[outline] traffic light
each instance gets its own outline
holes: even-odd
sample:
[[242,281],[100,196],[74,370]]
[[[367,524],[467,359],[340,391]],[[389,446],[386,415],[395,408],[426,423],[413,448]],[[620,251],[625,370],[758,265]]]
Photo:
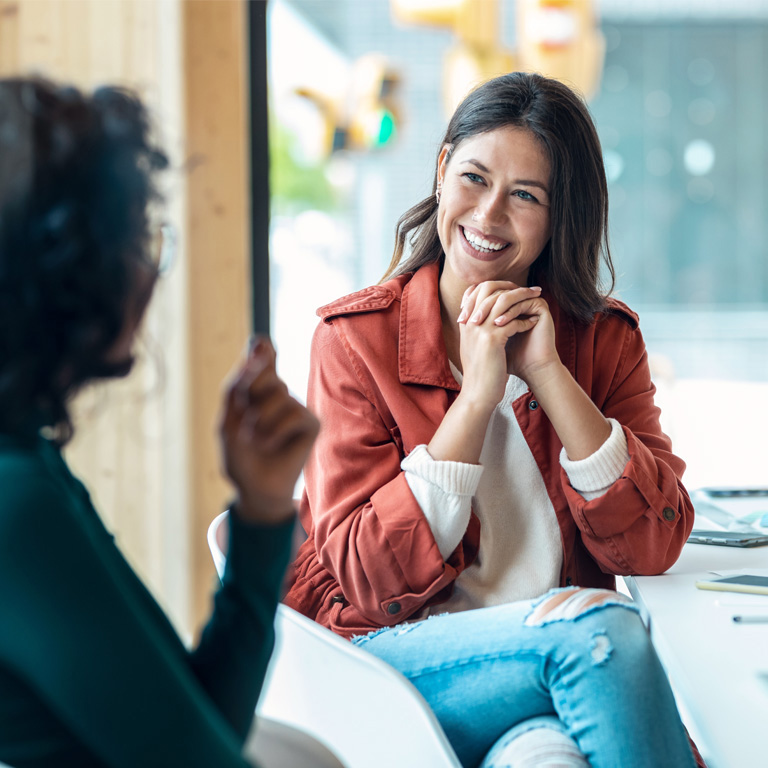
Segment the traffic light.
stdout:
[[[453,30],[457,43],[447,52],[444,64],[443,91],[446,112],[449,116],[470,89],[493,77],[514,70],[535,71],[562,80],[577,88],[588,97],[597,90],[604,56],[604,40],[598,28],[594,0],[389,0],[394,19],[403,23],[447,27]],[[501,9],[516,7],[517,42],[514,51],[504,48],[499,35]]]
[[354,61],[351,67],[349,81],[342,97],[333,98],[317,91],[304,88],[295,89],[296,94],[310,100],[317,108],[323,119],[325,130],[324,143],[327,155],[340,150],[363,151],[374,151],[387,147],[396,139],[399,116],[397,94],[400,78],[391,68],[386,58],[377,54],[368,54]]
[[393,17],[401,23],[448,27],[454,31],[457,41],[446,54],[444,63],[443,86],[443,101],[446,114],[450,115],[456,106],[470,90],[488,79],[513,70],[515,66],[513,54],[502,46],[499,37],[500,0],[390,0]]
[[472,48],[485,48],[497,44],[497,30],[499,11],[499,0],[391,0],[390,7],[396,19],[407,24],[418,24],[453,28],[463,43]]
[[381,149],[393,142],[396,137],[399,118],[396,99],[400,80],[398,75],[392,70],[384,57],[376,54],[369,54],[358,59],[354,64],[350,91],[348,117],[341,129],[345,131],[346,147],[351,149],[374,150]]

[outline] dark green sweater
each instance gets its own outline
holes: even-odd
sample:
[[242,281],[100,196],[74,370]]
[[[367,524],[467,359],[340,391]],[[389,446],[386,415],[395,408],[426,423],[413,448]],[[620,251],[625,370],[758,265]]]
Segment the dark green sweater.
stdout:
[[251,722],[274,640],[272,622],[290,546],[292,524],[275,527],[245,525],[233,515],[229,554],[222,587],[216,595],[214,612],[196,649],[188,652],[164,614],[118,550],[95,511],[84,486],[69,471],[56,446],[35,434],[25,439],[0,435],[0,760],[12,766],[57,768],[124,767],[245,768],[240,751]]

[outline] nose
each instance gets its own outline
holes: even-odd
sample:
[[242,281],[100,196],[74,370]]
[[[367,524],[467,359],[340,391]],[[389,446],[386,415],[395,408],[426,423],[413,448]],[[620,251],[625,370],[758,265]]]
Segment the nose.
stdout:
[[503,220],[506,215],[506,211],[507,195],[500,192],[488,191],[477,204],[475,211],[472,219],[478,223],[485,224],[489,226],[498,224]]

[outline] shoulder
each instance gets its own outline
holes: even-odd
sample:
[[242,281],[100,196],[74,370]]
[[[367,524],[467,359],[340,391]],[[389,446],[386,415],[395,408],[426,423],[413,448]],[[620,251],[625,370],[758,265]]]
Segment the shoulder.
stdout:
[[56,478],[43,449],[18,445],[10,446],[4,443],[0,448],[0,486],[3,490],[3,502],[0,508],[0,526],[14,525],[22,522],[26,525],[39,525],[71,501],[70,493],[66,486]]
[[411,275],[404,275],[393,279],[382,284],[371,286],[347,295],[319,308],[316,314],[325,322],[330,322],[336,318],[366,313],[376,313],[388,309],[401,300],[403,289]]
[[621,350],[631,340],[642,346],[643,342],[639,327],[639,316],[623,302],[613,297],[606,298],[603,308],[595,312],[590,322],[578,319],[565,312],[554,299],[548,297],[556,328],[558,349],[564,362],[571,370],[576,364],[576,358],[598,357],[606,352],[610,355]]
[[607,318],[617,318],[627,325],[634,331],[640,327],[640,319],[637,314],[627,306],[624,302],[610,296],[605,302],[605,308],[596,317],[597,320],[604,320]]
[[372,286],[343,297],[316,310],[320,319],[313,336],[311,351],[311,366],[316,376],[331,380],[339,378],[353,370],[358,381],[371,378],[370,370],[385,361],[397,372],[397,361],[403,292],[412,275],[404,275],[379,285]]
[[606,305],[603,311],[595,317],[599,320],[609,318],[617,318],[627,325],[632,330],[637,330],[639,327],[639,316],[623,302],[610,296],[606,301]]
[[9,492],[13,493],[15,489],[24,489],[29,483],[30,478],[44,478],[47,473],[47,469],[43,451],[34,440],[23,440],[12,437],[2,436],[0,440],[0,477],[5,497]]
[[548,303],[556,325],[561,332],[565,333],[570,332],[581,338],[588,338],[597,333],[603,333],[612,328],[622,335],[629,331],[635,331],[639,329],[639,316],[626,303],[612,296],[605,297],[601,308],[596,309],[590,320],[580,319],[564,310],[553,294],[546,287],[543,296]]

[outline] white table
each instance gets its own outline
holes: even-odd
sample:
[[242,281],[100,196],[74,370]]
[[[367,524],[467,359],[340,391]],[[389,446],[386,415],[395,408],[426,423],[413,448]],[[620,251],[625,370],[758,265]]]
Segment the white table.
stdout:
[[658,653],[668,673],[691,734],[711,768],[763,768],[768,765],[768,624],[734,624],[733,615],[768,614],[768,596],[700,590],[694,586],[696,579],[716,578],[708,572],[768,568],[768,547],[749,549],[693,544],[687,544],[678,562],[665,575],[649,577],[625,577],[624,581],[631,595],[640,606]]

